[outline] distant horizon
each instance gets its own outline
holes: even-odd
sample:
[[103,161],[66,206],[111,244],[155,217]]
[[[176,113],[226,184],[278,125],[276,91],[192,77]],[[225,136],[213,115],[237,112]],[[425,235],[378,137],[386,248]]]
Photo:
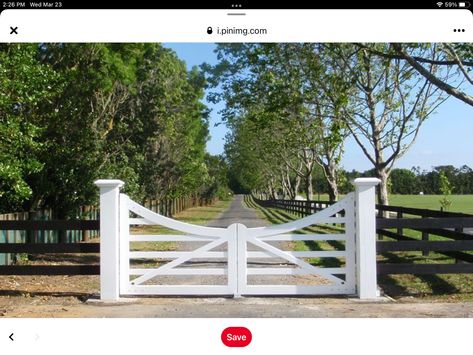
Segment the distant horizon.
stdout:
[[[473,139],[470,134],[473,130],[473,108],[454,98],[450,97],[424,122],[416,142],[406,154],[398,159],[394,167],[409,169],[413,167],[419,167],[423,170],[431,170],[434,166],[447,165],[452,165],[458,168],[464,165],[473,168]],[[216,43],[162,43],[165,47],[174,50],[180,59],[184,61],[189,69],[194,66],[198,66],[205,62],[212,65],[218,62],[214,51]],[[203,102],[211,110],[209,125],[210,138],[205,149],[211,154],[216,155],[224,153],[225,136],[229,131],[221,120],[218,111],[225,106],[221,103],[217,105],[209,102],[204,98]],[[340,167],[345,170],[350,171],[354,170],[365,171],[374,168],[353,139],[349,137],[345,143],[344,153]]]

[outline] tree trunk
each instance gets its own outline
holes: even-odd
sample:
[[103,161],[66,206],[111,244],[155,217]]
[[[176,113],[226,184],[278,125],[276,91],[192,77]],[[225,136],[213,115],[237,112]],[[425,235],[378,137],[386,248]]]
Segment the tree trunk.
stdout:
[[324,164],[323,167],[325,177],[328,184],[329,192],[328,190],[329,198],[330,202],[334,202],[338,200],[338,190],[337,175],[337,171],[336,166],[333,165],[335,164]]
[[291,199],[295,199],[295,198],[297,195],[298,194],[301,181],[301,177],[300,176],[296,176],[295,178],[295,182],[293,186],[293,190],[292,194]]
[[338,187],[336,183],[334,184],[333,185],[330,181],[329,184],[329,192],[328,190],[329,197],[329,201],[332,202],[336,202],[338,199]]
[[292,187],[290,178],[289,173],[286,168],[286,172],[281,172],[281,184],[283,192],[283,199],[288,199],[286,198],[292,199],[291,197],[292,191]]
[[389,172],[384,169],[377,170],[378,179],[380,179],[381,180],[378,191],[378,203],[384,205],[389,205],[388,190],[388,184]]
[[276,199],[275,190],[273,186],[272,181],[270,181],[268,185],[269,195],[270,193],[270,198],[274,200]]
[[283,198],[285,199],[290,195],[290,191],[291,189],[287,186],[284,178],[282,178],[281,185],[283,194]]
[[312,172],[310,172],[306,177],[306,194],[307,200],[312,200],[313,198],[313,194],[312,177]]

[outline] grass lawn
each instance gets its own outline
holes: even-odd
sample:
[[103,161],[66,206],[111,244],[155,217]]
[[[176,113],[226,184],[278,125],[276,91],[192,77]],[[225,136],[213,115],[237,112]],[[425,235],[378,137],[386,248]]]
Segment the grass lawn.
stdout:
[[[473,301],[473,274],[451,274],[413,275],[408,274],[404,275],[383,275],[378,277],[378,282],[381,288],[390,296],[399,299],[410,297],[427,300],[438,301]],[[398,252],[378,255],[378,262],[400,263],[443,264],[455,263],[454,259],[439,253],[432,252],[427,256],[422,256],[422,252]],[[283,223],[300,218],[293,214],[279,209],[261,207],[248,197],[244,200],[249,207],[255,209],[260,217],[274,224]],[[343,249],[343,247],[333,242],[295,241],[291,246],[295,251],[316,250],[324,250]],[[336,267],[342,264],[335,258],[314,258],[305,260],[314,264],[321,264],[325,267]],[[299,233],[332,233],[336,227],[330,226],[313,226],[299,231]],[[404,234],[417,239],[421,238],[420,232],[405,230]],[[447,240],[441,237],[431,236],[431,240]],[[427,196],[412,196],[413,199]],[[411,206],[425,208],[428,206]],[[403,201],[409,201],[408,197]]]
[[[440,210],[440,204],[439,200],[444,196],[441,195],[390,195],[390,205],[409,207],[417,208],[428,209]],[[460,212],[464,213],[473,214],[473,195],[452,195],[448,198],[452,201],[452,204],[448,211],[453,212]]]
[[[397,195],[391,194],[389,197],[389,204],[395,206],[399,206],[417,208],[425,209],[440,210],[440,204],[439,200],[444,196],[440,195]],[[452,204],[448,211],[453,212],[458,212],[470,214],[473,214],[473,195],[452,195],[449,197],[452,202]],[[327,201],[329,200],[328,195],[324,194],[320,194],[320,200]],[[314,199],[319,201],[319,195],[315,194]],[[344,197],[342,194],[339,199]]]

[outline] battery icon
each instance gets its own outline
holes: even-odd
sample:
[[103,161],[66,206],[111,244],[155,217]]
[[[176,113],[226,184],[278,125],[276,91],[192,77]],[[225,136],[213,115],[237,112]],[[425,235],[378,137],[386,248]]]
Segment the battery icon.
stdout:
[[458,4],[460,8],[468,8],[470,7],[470,3],[468,2],[459,2]]

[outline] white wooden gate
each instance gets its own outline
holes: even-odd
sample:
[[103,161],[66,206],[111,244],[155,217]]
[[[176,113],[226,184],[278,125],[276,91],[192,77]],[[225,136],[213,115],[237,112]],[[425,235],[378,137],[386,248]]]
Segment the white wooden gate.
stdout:
[[[131,200],[125,194],[120,194],[120,211],[124,211],[120,214],[120,295],[234,295],[237,285],[237,225],[232,225],[227,228],[212,228],[184,223],[155,213]],[[182,251],[130,251],[130,245],[134,242],[176,242],[200,245],[192,250]],[[173,234],[147,235],[130,233],[130,226],[149,225],[161,225],[175,232],[183,232],[185,235]],[[146,260],[159,260],[160,266],[142,268],[133,268],[130,262],[135,259]],[[211,276],[219,276],[224,282],[208,285],[196,283],[194,279],[202,275]],[[219,267],[192,267],[191,261],[205,259],[211,265],[213,260],[220,260]],[[186,279],[180,281],[178,276],[195,276],[186,278],[194,282],[186,284]],[[129,211],[140,217],[141,218],[129,218]],[[176,285],[162,283],[167,282],[180,282]],[[223,250],[214,251],[215,247]]]
[[[155,213],[133,201],[118,190],[124,183],[117,180],[99,180],[95,183],[101,188],[101,299],[114,300],[127,295],[227,295],[231,296],[252,295],[294,295],[357,294],[361,298],[373,298],[377,297],[376,284],[376,264],[374,210],[374,186],[378,183],[378,179],[366,178],[355,180],[356,191],[335,204],[317,213],[289,223],[266,227],[250,228],[238,223],[225,228],[204,227],[181,222]],[[328,247],[323,250],[292,251],[286,243],[299,240],[319,243],[326,240]],[[336,225],[342,228],[327,228],[330,232],[324,234],[300,233],[302,229],[316,225]],[[139,225],[159,225],[167,231],[160,234],[136,234]],[[162,247],[162,242],[177,242],[188,245],[184,250],[153,250],[157,247]],[[146,249],[134,250],[139,243],[146,244]],[[326,262],[336,260],[335,265]]]
[[[244,295],[310,295],[333,294],[356,294],[355,277],[355,241],[354,196],[352,192],[342,200],[331,206],[317,213],[295,221],[283,224],[257,228],[247,228],[243,225],[238,225],[238,293]],[[270,243],[292,241],[337,241],[338,246],[337,250],[295,251],[282,250]],[[292,233],[314,225],[330,225],[335,224],[343,226],[343,230],[324,234]],[[290,275],[294,277],[286,279],[293,284],[274,284],[276,277],[272,275]],[[250,267],[249,262],[255,258],[263,258],[269,262],[256,267]],[[328,258],[338,261],[343,260],[343,266],[327,267],[325,262]],[[249,284],[249,278],[253,275],[265,275],[257,279],[258,283]],[[317,267],[308,262],[306,258],[318,258]],[[280,262],[280,266],[274,267],[270,260],[284,260],[285,264]],[[261,251],[250,251],[250,246],[256,246]],[[265,282],[264,276],[268,278],[270,282]]]

